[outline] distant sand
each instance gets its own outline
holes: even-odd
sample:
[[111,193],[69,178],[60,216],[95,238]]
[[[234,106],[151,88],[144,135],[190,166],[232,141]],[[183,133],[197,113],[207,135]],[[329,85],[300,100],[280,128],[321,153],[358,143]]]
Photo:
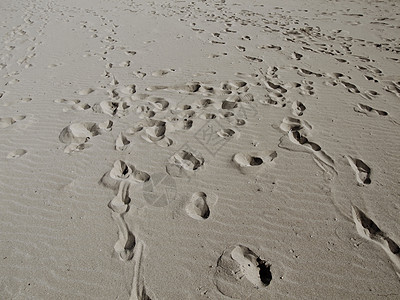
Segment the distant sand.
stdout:
[[256,0],[185,1],[103,0],[17,1],[3,0],[1,4],[0,101],[0,299],[382,299],[400,299],[400,9],[398,1]]

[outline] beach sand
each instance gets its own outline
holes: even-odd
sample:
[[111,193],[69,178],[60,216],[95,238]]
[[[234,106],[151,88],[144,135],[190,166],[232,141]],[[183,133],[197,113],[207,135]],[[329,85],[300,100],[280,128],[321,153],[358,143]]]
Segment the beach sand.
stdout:
[[382,299],[400,299],[400,138],[400,11],[397,1],[257,0],[184,1],[104,0],[15,1],[3,0],[0,5],[1,27],[0,74],[0,299]]

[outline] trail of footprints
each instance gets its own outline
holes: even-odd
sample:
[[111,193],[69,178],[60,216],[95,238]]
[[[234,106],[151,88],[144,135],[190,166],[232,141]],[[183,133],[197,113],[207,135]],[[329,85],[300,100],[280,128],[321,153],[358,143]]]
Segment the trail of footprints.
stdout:
[[[131,144],[132,139],[136,136],[162,147],[169,147],[174,143],[168,136],[172,131],[189,130],[201,120],[226,119],[233,127],[222,129],[217,133],[221,138],[231,138],[238,134],[237,128],[246,124],[246,120],[235,116],[241,106],[256,101],[250,91],[252,87],[246,81],[236,80],[221,83],[217,86],[206,85],[199,82],[194,82],[173,86],[153,86],[146,88],[147,92],[165,91],[198,95],[205,97],[192,103],[173,106],[166,98],[145,93],[136,93],[135,85],[114,88],[108,92],[110,100],[104,100],[92,106],[93,112],[105,114],[111,117],[123,117],[135,112],[142,120],[118,134],[115,145],[117,151],[125,151]],[[128,196],[131,185],[147,182],[151,176],[145,172],[136,169],[134,165],[117,160],[112,169],[103,176],[100,182],[105,186],[114,190],[115,196],[108,204],[118,228],[118,239],[114,247],[115,251],[123,261],[135,260],[135,274],[131,293],[141,296],[146,295],[143,278],[141,274],[144,245],[142,241],[138,240],[133,228],[129,227],[124,218],[133,200]],[[239,289],[244,279],[258,289],[267,287],[272,279],[271,265],[259,257],[250,249],[241,244],[225,251],[218,261],[214,282],[220,292],[229,296],[241,295]],[[309,122],[300,118],[307,112],[306,104],[296,99],[290,107],[292,115],[284,118],[278,128],[286,134],[281,140],[280,148],[286,148],[285,141],[297,146],[311,154],[318,166],[327,173],[336,174],[335,161],[321,147],[310,139],[313,127]],[[90,138],[112,130],[113,121],[107,121],[103,123],[85,122],[72,124],[64,128],[60,134],[60,141],[66,144],[65,152],[70,153],[85,149]],[[204,157],[186,150],[180,150],[169,158],[165,167],[166,173],[175,178],[191,176],[205,167]],[[232,164],[243,175],[257,174],[269,166],[278,156],[277,151],[259,151],[257,152],[237,153],[232,158]],[[284,94],[290,89],[302,88],[304,84],[296,83],[284,84],[274,77],[276,70],[270,69],[258,76],[238,73],[238,77],[261,78],[261,86],[265,86],[268,98],[276,97],[282,103],[286,103]],[[212,214],[212,208],[217,198],[202,192],[195,192],[187,202],[185,209],[187,215],[197,221],[206,221]],[[371,169],[360,159],[348,156],[348,162],[355,173],[358,184],[362,186],[371,184]],[[56,102],[72,105],[80,104],[75,100],[60,100]],[[276,107],[275,102],[266,103]],[[285,108],[286,104],[277,107]],[[373,108],[366,111],[372,112]]]
[[[279,67],[272,66],[255,74],[236,73],[238,77],[245,80],[233,80],[214,85],[197,82],[192,82],[171,86],[157,85],[147,87],[145,93],[137,93],[135,84],[121,86],[112,73],[114,66],[131,67],[131,60],[115,63],[108,61],[108,52],[116,49],[116,40],[108,33],[100,33],[96,28],[87,28],[85,21],[81,26],[92,33],[92,38],[101,38],[106,47],[104,53],[96,53],[100,60],[106,62],[103,76],[109,79],[108,100],[103,100],[91,106],[76,99],[71,100],[59,99],[54,102],[68,106],[63,111],[92,111],[113,118],[122,118],[134,112],[142,120],[118,133],[115,143],[115,151],[126,152],[136,137],[161,147],[169,147],[175,143],[170,137],[173,132],[190,130],[209,120],[226,120],[231,127],[221,128],[216,134],[222,139],[239,138],[239,128],[246,125],[246,119],[240,116],[241,110],[257,103],[283,109],[290,105],[291,115],[284,118],[277,129],[285,133],[278,147],[310,153],[317,165],[326,173],[337,175],[334,159],[312,140],[313,126],[302,117],[307,114],[307,102],[298,100],[291,101],[288,95],[289,90],[295,91],[304,96],[315,96],[312,78],[324,78],[326,85],[343,87],[350,93],[359,94],[369,100],[380,94],[374,90],[362,91],[341,73],[320,73],[297,67],[290,67],[305,79],[301,82],[283,83],[278,77]],[[101,178],[100,183],[114,191],[115,197],[107,204],[118,227],[118,239],[114,247],[116,253],[124,261],[135,260],[135,265],[131,296],[140,299],[149,299],[144,286],[142,262],[144,255],[144,243],[138,239],[134,228],[130,228],[124,219],[133,200],[129,196],[130,186],[150,181],[150,175],[131,164],[117,160],[111,170]],[[248,247],[241,245],[236,245],[225,250],[218,260],[214,280],[217,289],[223,294],[231,297],[242,296],[242,288],[249,283],[256,288],[266,288],[273,278],[272,266]],[[263,24],[264,30],[270,32],[283,30],[289,42],[303,39],[303,53],[293,52],[289,55],[293,60],[300,61],[306,59],[306,52],[330,54],[339,63],[349,62],[339,56],[343,52],[352,53],[339,31],[333,34],[343,41],[339,50],[326,43],[316,43],[323,35],[318,28],[309,26],[304,28],[288,30],[277,21],[268,21],[267,26]],[[71,153],[83,150],[88,147],[90,138],[112,131],[113,121],[101,123],[87,122],[74,123],[64,128],[59,135],[60,141],[66,144],[65,153]],[[399,269],[399,246],[389,238],[359,208],[353,207],[353,217],[359,234],[381,245]],[[185,150],[179,150],[168,159],[165,170],[168,175],[179,178],[193,175],[207,166],[202,155]],[[278,155],[276,151],[235,153],[231,160],[233,166],[244,175],[258,174],[273,163]],[[216,203],[217,196],[202,192],[196,192],[188,200],[185,207],[186,214],[196,221],[205,221],[212,216],[212,208]],[[355,174],[355,179],[360,186],[371,185],[371,168],[359,158],[347,156],[349,164]],[[242,36],[236,50],[243,53],[242,58],[256,65],[264,62],[263,56],[247,55],[247,41],[251,40],[251,36]],[[175,104],[166,97],[152,94],[160,92],[191,95],[202,98],[187,104]],[[368,81],[381,82],[382,71],[370,64],[358,67]],[[175,69],[171,68],[149,72],[138,69],[131,74],[141,80],[149,74],[154,77],[171,76]],[[227,44],[222,39],[225,34],[236,34],[228,20],[224,29],[214,34],[210,43],[220,46]],[[353,110],[368,116],[388,116],[386,112],[361,103]],[[400,97],[400,83],[390,80],[383,89]],[[245,25],[259,26],[242,11],[236,19]],[[256,100],[250,90],[261,87],[266,92],[264,98]],[[112,30],[114,37],[118,26],[113,21],[100,16],[105,26],[114,25]],[[14,124],[16,119],[1,118],[0,129]],[[258,49],[282,51],[283,47],[276,45],[261,45]],[[93,87],[77,91],[78,96],[85,96],[97,91]],[[205,34],[206,30],[195,27],[196,23],[191,23],[192,30],[199,34]],[[136,55],[136,51],[121,48],[129,58]],[[360,61],[371,63],[369,57],[353,56]],[[218,21],[205,11],[200,11],[212,22]],[[226,10],[226,5],[212,3],[219,10]],[[217,58],[228,54],[224,53],[209,57]],[[284,15],[276,14],[272,16],[278,19]],[[10,156],[18,156],[20,152],[16,152]]]

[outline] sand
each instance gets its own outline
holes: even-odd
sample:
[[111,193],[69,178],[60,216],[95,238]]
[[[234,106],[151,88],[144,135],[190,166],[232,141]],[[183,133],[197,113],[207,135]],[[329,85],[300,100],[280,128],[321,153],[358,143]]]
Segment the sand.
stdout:
[[400,123],[400,11],[397,1],[258,0],[184,1],[110,1],[98,0],[20,1],[2,0],[1,4],[0,99],[0,299],[382,299],[400,299],[400,289],[400,155],[399,127]]

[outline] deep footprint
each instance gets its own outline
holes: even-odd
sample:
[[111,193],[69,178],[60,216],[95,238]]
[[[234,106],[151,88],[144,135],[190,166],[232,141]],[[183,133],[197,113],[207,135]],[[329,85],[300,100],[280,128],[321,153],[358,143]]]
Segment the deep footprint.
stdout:
[[210,215],[210,210],[207,201],[207,195],[203,192],[198,192],[193,194],[189,202],[186,207],[186,211],[188,215],[194,219],[199,220],[203,220],[207,219]]
[[361,185],[367,185],[371,183],[370,174],[371,174],[371,170],[362,160],[348,156],[347,157],[348,161],[350,165],[356,174],[356,178],[358,183]]
[[258,172],[265,167],[267,163],[272,162],[277,156],[276,151],[266,151],[262,152],[240,153],[235,154],[232,159],[233,163],[239,170],[243,174],[249,174]]
[[191,175],[193,174],[203,167],[204,163],[203,157],[197,155],[185,150],[181,150],[174,154],[168,161],[166,168],[168,174],[174,177],[182,177],[185,175]]
[[[365,239],[374,241],[382,247],[388,255],[392,261],[394,265],[398,270],[400,272],[400,249],[399,245],[386,235],[387,234],[380,229],[373,220],[372,220],[362,211],[357,207],[353,205],[352,210],[353,219],[355,223],[357,231],[361,237],[365,238]],[[397,273],[399,275],[400,273]]]

